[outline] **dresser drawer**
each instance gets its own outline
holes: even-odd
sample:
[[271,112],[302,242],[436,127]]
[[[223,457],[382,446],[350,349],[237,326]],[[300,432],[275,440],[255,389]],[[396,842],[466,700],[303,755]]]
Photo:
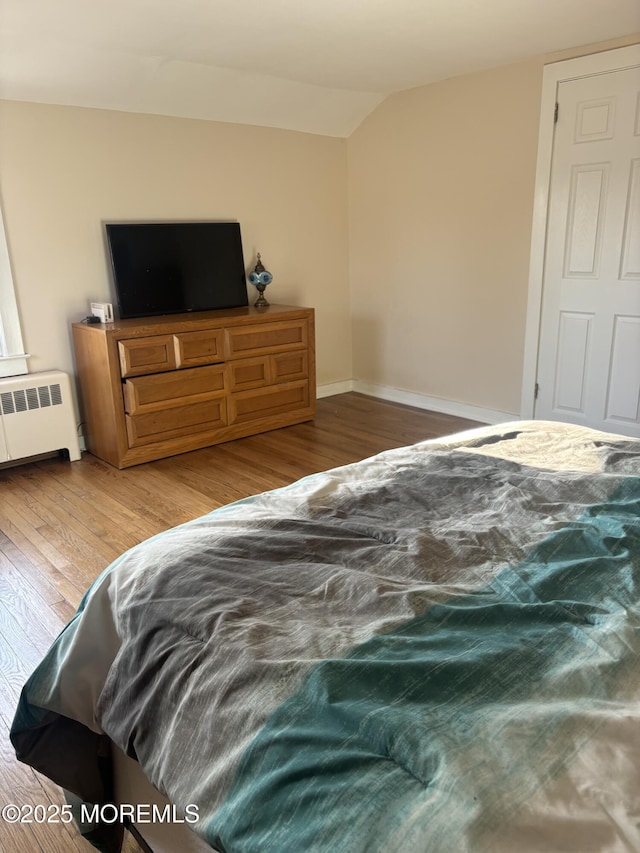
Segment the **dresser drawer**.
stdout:
[[222,395],[225,391],[225,365],[213,365],[127,379],[123,385],[125,412],[130,415],[184,404],[194,397],[209,397]]
[[279,354],[257,358],[232,361],[228,363],[228,389],[233,392],[286,382],[308,378],[308,353],[304,350],[298,350]]
[[225,397],[190,403],[177,407],[140,414],[125,416],[129,448],[174,438],[189,436],[224,427],[227,422]]
[[305,349],[308,345],[308,323],[305,318],[295,320],[258,324],[227,329],[227,357],[231,359],[256,355],[260,355],[296,349]]
[[239,392],[229,396],[229,423],[234,424],[271,417],[294,410],[307,408],[309,404],[309,384],[306,380]]
[[308,354],[306,350],[299,350],[270,356],[270,379],[272,383],[277,383],[308,378]]
[[120,369],[122,377],[147,374],[176,369],[176,364],[174,342],[174,335],[160,335],[154,336],[120,340],[118,344],[118,352],[120,363]]
[[178,333],[174,335],[176,363],[179,368],[224,362],[224,329],[214,329],[209,330]]
[[229,390],[233,392],[260,387],[270,384],[270,366],[268,357],[255,358],[233,361],[228,364],[228,380]]

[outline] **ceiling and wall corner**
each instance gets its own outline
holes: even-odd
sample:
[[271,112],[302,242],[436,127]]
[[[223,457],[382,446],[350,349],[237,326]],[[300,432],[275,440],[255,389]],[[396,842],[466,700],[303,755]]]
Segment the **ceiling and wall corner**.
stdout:
[[0,12],[0,98],[158,114],[282,128],[347,138],[368,114],[391,93],[577,46],[623,36],[640,29],[639,0],[394,0],[325,0],[321,3],[297,0],[164,0],[160,4],[151,0],[28,0],[3,0]]

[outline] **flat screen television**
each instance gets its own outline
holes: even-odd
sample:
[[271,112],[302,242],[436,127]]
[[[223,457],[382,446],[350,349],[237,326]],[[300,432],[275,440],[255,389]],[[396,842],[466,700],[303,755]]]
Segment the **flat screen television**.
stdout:
[[115,293],[121,319],[246,306],[248,301],[240,228],[238,222],[175,222],[171,223],[109,223],[105,225],[114,278]]

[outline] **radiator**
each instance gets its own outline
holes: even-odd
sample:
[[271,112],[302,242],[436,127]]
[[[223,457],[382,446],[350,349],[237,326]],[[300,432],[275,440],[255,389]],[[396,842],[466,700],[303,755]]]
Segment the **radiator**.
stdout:
[[61,371],[48,371],[0,379],[0,463],[58,450],[67,450],[71,461],[80,459],[80,451],[69,376]]

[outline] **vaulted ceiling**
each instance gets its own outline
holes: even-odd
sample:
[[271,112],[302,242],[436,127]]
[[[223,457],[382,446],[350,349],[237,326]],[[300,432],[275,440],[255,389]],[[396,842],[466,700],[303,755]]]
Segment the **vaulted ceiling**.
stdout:
[[640,32],[640,0],[0,0],[0,97],[263,125],[345,137],[390,93],[533,56]]

